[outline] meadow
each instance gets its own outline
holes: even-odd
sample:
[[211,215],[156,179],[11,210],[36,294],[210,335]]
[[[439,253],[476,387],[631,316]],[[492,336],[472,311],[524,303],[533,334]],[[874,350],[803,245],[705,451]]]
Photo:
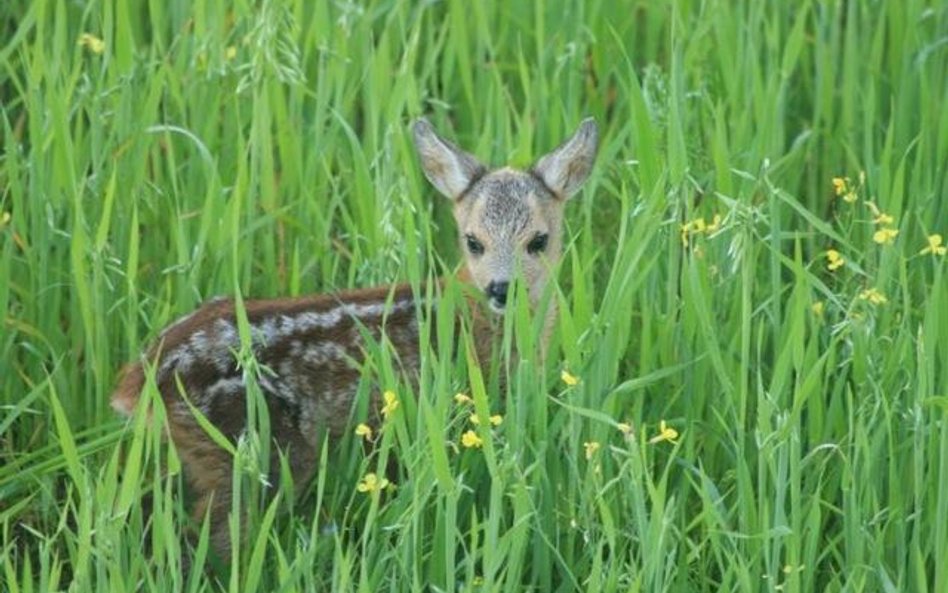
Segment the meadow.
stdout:
[[[0,591],[122,591],[948,591],[948,287],[945,276],[948,225],[948,4],[921,0],[518,1],[514,2],[293,0],[7,0],[0,5],[0,481]],[[208,569],[207,525],[191,524],[179,459],[142,411],[130,420],[119,418],[107,403],[121,364],[136,359],[162,327],[214,296],[271,297],[428,279],[453,270],[460,257],[449,203],[426,182],[411,145],[410,122],[420,115],[485,162],[528,167],[592,115],[602,130],[597,165],[582,192],[567,204],[567,249],[552,293],[561,310],[545,364],[529,357],[514,365],[506,387],[464,359],[428,349],[417,389],[398,378],[384,350],[373,351],[363,390],[392,390],[400,404],[366,447],[357,433],[325,449],[313,484],[261,484],[255,435],[234,445],[237,504],[249,517],[229,568]],[[521,306],[508,315],[509,341],[529,348],[538,332]],[[502,420],[471,425],[470,414]],[[192,571],[181,572],[182,552],[192,559]]]

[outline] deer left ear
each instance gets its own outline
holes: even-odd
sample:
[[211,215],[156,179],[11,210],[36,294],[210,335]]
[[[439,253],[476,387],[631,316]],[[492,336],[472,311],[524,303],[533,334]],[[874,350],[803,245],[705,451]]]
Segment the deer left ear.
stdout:
[[573,136],[553,151],[540,159],[532,170],[559,199],[566,199],[572,196],[582,185],[591,171],[598,146],[598,126],[592,118],[587,118],[581,123],[579,128]]
[[414,142],[426,177],[444,196],[456,201],[487,169],[474,157],[438,135],[428,121],[422,118],[416,121],[413,127]]

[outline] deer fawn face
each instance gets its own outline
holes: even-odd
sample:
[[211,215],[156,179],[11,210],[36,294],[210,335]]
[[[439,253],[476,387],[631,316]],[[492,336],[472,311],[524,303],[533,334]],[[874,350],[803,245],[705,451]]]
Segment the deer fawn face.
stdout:
[[486,294],[490,307],[497,313],[504,312],[513,281],[524,281],[532,308],[539,302],[552,271],[558,262],[562,252],[562,212],[565,201],[577,191],[588,176],[594,160],[598,142],[598,129],[592,118],[584,120],[575,134],[561,146],[542,158],[527,172],[506,168],[489,171],[475,158],[439,136],[428,122],[423,119],[414,124],[414,139],[425,175],[440,192],[452,200],[466,266],[472,282]]

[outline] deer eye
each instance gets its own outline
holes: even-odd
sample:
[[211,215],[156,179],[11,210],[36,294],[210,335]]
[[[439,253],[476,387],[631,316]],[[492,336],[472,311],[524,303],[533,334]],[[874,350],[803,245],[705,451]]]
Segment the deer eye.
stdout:
[[477,256],[483,254],[485,250],[484,246],[475,236],[471,234],[467,234],[465,237],[466,245],[469,252],[473,255]]
[[548,243],[548,234],[536,234],[530,241],[527,246],[528,254],[535,255],[545,251]]

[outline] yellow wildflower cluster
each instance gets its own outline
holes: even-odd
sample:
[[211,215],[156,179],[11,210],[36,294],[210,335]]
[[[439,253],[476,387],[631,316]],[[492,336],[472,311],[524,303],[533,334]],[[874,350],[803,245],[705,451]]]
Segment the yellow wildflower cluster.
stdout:
[[845,260],[842,256],[837,250],[833,249],[828,249],[825,254],[828,262],[827,265],[827,270],[834,271],[841,267],[845,264]]
[[384,489],[394,487],[394,485],[386,478],[380,478],[374,473],[367,473],[357,485],[356,488],[358,492],[365,493],[369,493],[383,490]]
[[832,179],[832,182],[836,196],[842,196],[846,191],[847,186],[848,178],[841,178],[837,177]]
[[[865,173],[861,172],[857,183],[853,183],[848,177],[833,177],[832,182],[834,194],[852,205],[861,202],[872,215],[865,223],[872,225],[872,242],[882,246],[893,245],[900,234],[900,225],[897,217],[883,210],[874,199],[859,200],[859,194],[865,191],[866,183]],[[934,233],[926,236],[927,244],[918,251],[916,257],[921,255],[944,256],[948,253],[948,246],[943,245],[943,238],[941,234]],[[862,301],[874,307],[885,305],[888,301],[887,297],[879,288],[869,287],[860,290],[856,297],[856,301]],[[846,259],[837,249],[831,248],[825,251],[826,268],[833,273],[848,263]],[[822,318],[826,307],[823,301],[816,301],[811,304],[811,311],[815,317]],[[856,321],[864,319],[868,312],[863,309],[848,312],[849,318]]]
[[934,256],[944,256],[948,251],[948,247],[942,245],[943,239],[942,234],[932,234],[927,237],[927,246],[918,253],[921,255],[930,254]]
[[879,244],[892,244],[899,231],[896,229],[882,227],[873,234],[873,240]]
[[571,387],[575,386],[579,383],[579,379],[564,369],[561,373],[561,379],[567,386]]
[[[499,414],[494,414],[489,417],[489,421],[492,426],[499,426],[503,421],[503,416]],[[480,425],[480,419],[476,413],[470,415],[469,419],[472,424],[476,425]]]
[[585,458],[590,461],[594,456],[601,446],[599,442],[594,441],[590,441],[583,444],[585,453]]
[[468,430],[462,435],[461,440],[461,444],[466,448],[479,448],[483,446],[483,441],[474,430]]
[[[473,405],[473,399],[469,396],[463,393],[458,393],[454,396],[455,402],[459,405]],[[499,426],[503,421],[503,416],[499,414],[494,414],[489,416],[489,421],[492,426]],[[470,422],[475,425],[480,425],[480,419],[476,413],[472,413],[469,418]]]
[[[466,448],[479,448],[483,446],[483,441],[475,430],[468,430],[461,436],[461,445]],[[470,396],[459,392],[454,397],[455,402],[459,405],[473,405],[474,401]],[[504,419],[502,415],[498,414],[493,414],[488,417],[489,424],[495,427],[501,425]],[[481,418],[475,413],[471,413],[468,419],[473,425],[477,426],[481,424]]]
[[[394,412],[399,406],[399,401],[394,391],[388,390],[383,392],[383,404],[380,409],[380,413],[384,420],[388,420]],[[363,423],[359,423],[354,430],[355,435],[367,441],[372,441],[375,433],[373,429],[369,424]]]
[[887,299],[880,291],[875,288],[871,288],[862,291],[859,296],[860,299],[869,301],[872,305],[879,305],[887,303]]
[[865,203],[872,213],[874,217],[872,223],[878,225],[890,225],[894,223],[894,217],[882,211],[871,201],[867,200]]
[[364,423],[359,423],[354,432],[356,436],[362,437],[366,440],[372,440],[373,436],[373,431],[371,427]]
[[380,411],[385,420],[389,418],[399,406],[399,402],[395,393],[390,390],[388,390],[383,393],[384,404]]
[[[891,245],[899,233],[898,229],[893,226],[896,222],[894,217],[883,211],[871,200],[866,200],[865,204],[871,211],[873,216],[872,223],[878,227],[873,234],[873,241],[882,245]],[[848,177],[836,177],[832,179],[835,194],[842,197],[847,203],[855,203],[858,199],[858,191],[865,185],[865,173],[861,171],[858,186],[853,184]]]
[[103,54],[106,48],[106,44],[101,38],[89,33],[81,34],[77,43],[81,47],[85,47],[91,52],[97,55]]
[[681,240],[683,246],[689,246],[689,237],[703,234],[710,235],[718,231],[720,228],[722,220],[720,214],[715,214],[710,223],[706,222],[704,218],[700,217],[690,221],[686,222],[680,226]]
[[858,200],[858,195],[857,190],[865,183],[865,172],[860,172],[858,188],[849,177],[836,177],[832,179],[832,183],[835,195],[841,197],[846,203],[853,204]]
[[677,444],[676,440],[679,436],[679,432],[667,425],[665,420],[661,420],[658,434],[649,439],[648,443],[651,444],[667,441],[673,444]]
[[882,211],[871,201],[866,201],[865,203],[872,213],[874,217],[872,223],[881,227],[873,234],[873,240],[879,244],[892,244],[899,231],[891,226],[895,221],[894,217]]

